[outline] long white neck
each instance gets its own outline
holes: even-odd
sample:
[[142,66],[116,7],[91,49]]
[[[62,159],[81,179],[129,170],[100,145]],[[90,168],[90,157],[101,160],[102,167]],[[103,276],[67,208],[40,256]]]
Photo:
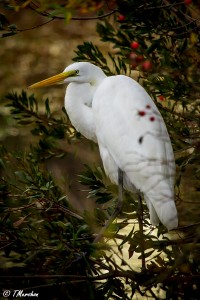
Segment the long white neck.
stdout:
[[97,85],[92,86],[92,85],[88,83],[81,83],[73,82],[69,84],[69,85],[66,91],[65,100],[65,107],[69,116],[71,122],[76,129],[80,133],[87,138],[96,142],[95,124],[94,119],[92,108],[92,103],[94,94],[96,89],[99,86]]

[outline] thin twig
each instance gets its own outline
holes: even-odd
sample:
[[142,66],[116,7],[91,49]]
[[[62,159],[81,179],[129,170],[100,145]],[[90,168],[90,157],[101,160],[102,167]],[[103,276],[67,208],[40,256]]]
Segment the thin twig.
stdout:
[[43,23],[29,28],[21,29],[12,30],[10,31],[17,32],[15,31],[20,32],[27,31],[35,29],[43,26],[53,21],[55,19],[50,19],[52,20],[49,20]]
[[104,18],[109,16],[113,14],[119,10],[115,9],[110,12],[99,16],[91,17],[72,17],[71,20],[96,20]]
[[67,214],[76,218],[80,220],[83,220],[83,217],[69,209],[62,205],[54,202],[53,200],[45,198],[41,198],[43,199],[40,199],[40,201],[45,200],[43,201],[47,201],[51,203],[59,210]]
[[[96,20],[104,18],[109,16],[117,12],[119,10],[117,9],[111,9],[113,10],[109,12],[98,16],[90,17],[71,17],[70,20]],[[29,8],[34,11],[38,14],[43,15],[41,16],[49,17],[53,19],[58,19],[62,20],[66,18],[65,17],[59,16],[51,16],[51,14],[46,11],[41,12],[37,10],[39,7],[40,6],[36,6],[35,3],[31,2],[33,3],[29,4]],[[35,6],[34,8],[33,5],[30,4],[34,4]]]

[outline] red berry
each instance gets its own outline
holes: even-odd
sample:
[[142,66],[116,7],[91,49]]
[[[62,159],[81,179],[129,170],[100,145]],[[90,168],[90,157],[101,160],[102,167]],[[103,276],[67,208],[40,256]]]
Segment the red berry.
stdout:
[[137,113],[141,116],[143,116],[147,113],[144,111],[140,111]]
[[148,119],[152,122],[155,121],[155,117],[153,116],[152,116]]
[[133,41],[131,44],[131,48],[133,49],[137,49],[139,47],[139,43],[137,41]]
[[192,2],[192,0],[184,0],[185,5],[190,5]]
[[158,97],[160,101],[164,101],[164,99],[165,99],[163,95],[161,95]]
[[131,52],[129,56],[130,59],[133,60],[137,60],[137,56],[138,57],[136,53],[135,52]]
[[146,105],[146,108],[149,109],[152,107],[150,105]]
[[123,22],[125,20],[125,16],[120,14],[118,17],[118,21],[121,22]]
[[130,59],[131,69],[135,69],[138,65],[136,61],[137,59],[137,54],[135,52],[131,52],[133,53],[130,53],[129,57]]
[[141,55],[138,55],[136,59],[137,62],[139,63],[143,61],[144,59],[145,58]]
[[152,62],[148,60],[144,61],[142,64],[142,68],[146,71],[151,69],[152,67]]
[[131,69],[133,70],[138,66],[137,63],[133,63],[135,62],[131,63]]

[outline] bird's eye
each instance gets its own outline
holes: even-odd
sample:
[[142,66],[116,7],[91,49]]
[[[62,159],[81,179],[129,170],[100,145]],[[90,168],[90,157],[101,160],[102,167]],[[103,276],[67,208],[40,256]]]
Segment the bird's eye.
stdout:
[[79,70],[76,70],[75,73],[77,76],[79,74]]

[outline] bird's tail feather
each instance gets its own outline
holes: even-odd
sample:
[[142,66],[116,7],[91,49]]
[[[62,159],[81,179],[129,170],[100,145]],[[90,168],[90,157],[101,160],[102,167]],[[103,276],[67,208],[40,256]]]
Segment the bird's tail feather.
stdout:
[[173,229],[178,227],[178,223],[177,210],[175,204],[175,202],[171,199],[159,199],[159,202],[155,197],[151,197],[145,196],[145,199],[150,212],[150,219],[152,224],[154,225],[158,225],[159,221],[169,230]]

